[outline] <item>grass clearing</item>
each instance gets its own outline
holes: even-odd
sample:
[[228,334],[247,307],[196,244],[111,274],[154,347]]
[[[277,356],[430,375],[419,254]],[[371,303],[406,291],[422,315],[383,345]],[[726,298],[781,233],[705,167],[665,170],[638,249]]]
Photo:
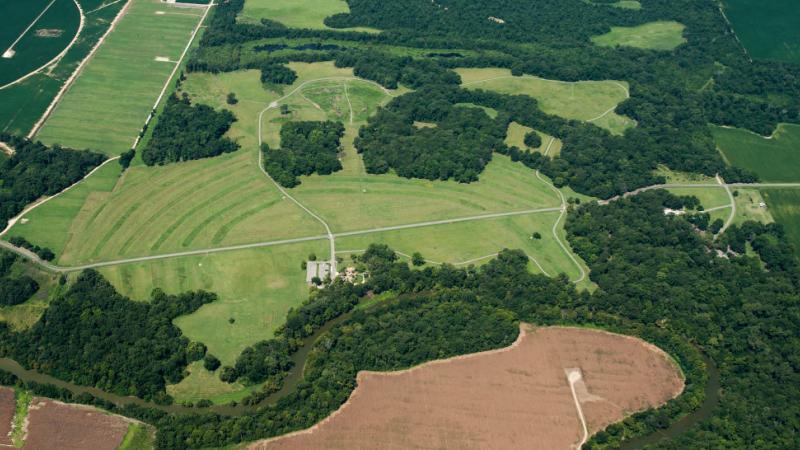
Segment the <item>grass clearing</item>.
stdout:
[[13,429],[11,437],[13,443],[15,447],[19,448],[23,447],[27,429],[26,424],[30,405],[33,397],[29,391],[21,389],[15,389],[15,393],[16,407],[13,422]]
[[126,434],[117,450],[148,450],[154,448],[155,442],[154,432],[146,425],[141,423],[131,423]]
[[654,50],[671,50],[688,41],[683,37],[684,25],[680,23],[672,21],[656,21],[632,27],[612,27],[610,32],[602,35],[594,36],[591,39],[596,45],[608,47],[622,46]]
[[793,244],[795,253],[800,257],[800,189],[762,189],[761,193],[769,208],[769,211],[776,221],[783,226],[789,241]]
[[725,12],[732,24],[737,35],[753,58],[800,63],[800,27],[797,20],[800,15],[800,3],[795,0],[771,0],[767,2],[758,0],[726,0],[724,4]]
[[793,182],[800,181],[800,125],[780,124],[771,138],[765,138],[746,130],[713,126],[712,130],[718,147],[728,162],[733,165],[754,171],[765,182]]
[[[163,86],[181,55],[203,13],[202,9],[182,8],[152,0],[132,0],[130,8],[64,97],[36,137],[47,144],[58,143],[75,148],[88,148],[112,155],[117,155],[130,149]],[[156,61],[157,57],[169,58],[168,62]]]
[[257,391],[262,385],[243,386],[239,383],[226,383],[220,380],[219,375],[221,369],[211,372],[205,369],[201,360],[188,365],[189,376],[185,377],[180,383],[167,386],[167,392],[178,402],[196,402],[204,399],[209,400],[216,404],[227,404],[233,401],[239,401],[251,393]]
[[326,255],[328,241],[321,240],[312,242],[152,261],[102,268],[101,272],[122,294],[137,300],[147,300],[153,288],[159,288],[170,294],[201,289],[217,293],[220,299],[202,307],[195,313],[177,318],[175,323],[189,339],[205,343],[210,352],[219,358],[223,364],[232,364],[245,347],[261,340],[271,338],[276,327],[282,324],[290,307],[298,305],[308,297],[308,288],[305,282],[305,271],[301,269],[301,262],[306,260],[309,254]]
[[536,99],[543,112],[566,118],[587,121],[606,129],[615,134],[621,134],[628,128],[635,126],[635,121],[615,113],[613,109],[628,97],[628,83],[613,80],[597,81],[566,82],[545,79],[528,75],[517,77],[511,76],[510,70],[493,68],[460,68],[455,70],[462,77],[462,86],[472,89],[483,89],[506,94],[524,94]]
[[17,331],[29,328],[35,324],[49,305],[50,301],[56,297],[65,287],[59,284],[59,275],[42,269],[24,259],[20,258],[12,265],[11,273],[12,277],[29,276],[39,284],[39,289],[32,297],[22,304],[11,306],[0,306],[0,322],[5,322],[12,330]]
[[[323,23],[326,17],[336,14],[350,12],[348,5],[344,0],[295,0],[288,2],[269,0],[247,0],[237,20],[259,23],[262,18],[276,21],[291,28],[330,29]],[[380,32],[378,30],[365,27],[347,28],[351,31]]]
[[737,209],[733,223],[740,224],[749,220],[757,221],[763,223],[772,223],[774,220],[771,211],[767,206],[765,201],[760,191],[756,189],[745,189],[737,188],[738,195],[734,197]]
[[694,196],[698,198],[705,210],[725,206],[730,206],[730,200],[726,191],[722,186],[718,187],[690,187],[672,188],[666,189],[674,195],[685,196]]
[[[517,123],[518,122],[510,122],[507,132],[506,144],[510,146],[515,146],[521,149],[527,149],[541,153],[547,152],[547,156],[555,156],[559,154],[563,146],[563,142],[549,135]],[[541,137],[542,145],[536,148],[532,148],[527,146],[524,141],[524,136],[533,130]]]
[[675,171],[663,165],[659,165],[657,169],[654,171],[654,175],[659,176],[663,176],[666,180],[666,184],[716,184],[717,180],[713,177],[697,173]]

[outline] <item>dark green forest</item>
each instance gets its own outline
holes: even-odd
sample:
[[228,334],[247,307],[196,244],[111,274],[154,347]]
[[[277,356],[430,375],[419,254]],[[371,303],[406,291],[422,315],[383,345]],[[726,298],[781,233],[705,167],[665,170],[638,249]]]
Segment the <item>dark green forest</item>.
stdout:
[[149,302],[136,302],[122,296],[96,271],[88,270],[82,273],[66,293],[53,301],[36,324],[27,331],[9,332],[5,323],[0,323],[0,354],[11,357],[27,367],[82,385],[92,386],[121,395],[132,395],[161,402],[171,402],[165,391],[166,384],[179,382],[185,375],[185,367],[190,361],[188,350],[189,342],[172,323],[173,318],[193,312],[203,305],[217,299],[214,294],[203,292],[187,293],[175,296],[155,290]]
[[12,157],[0,160],[0,229],[5,228],[8,220],[23,211],[26,206],[41,197],[47,195],[54,195],[78,181],[105,159],[103,155],[86,150],[80,151],[64,148],[57,145],[49,148],[41,143],[16,136],[3,133],[0,136],[0,142],[4,142],[16,150]]
[[297,177],[315,173],[326,176],[343,168],[338,157],[340,151],[340,141],[345,131],[344,127],[340,122],[326,121],[291,121],[283,124],[280,131],[281,149],[270,149],[267,144],[262,144],[263,162],[265,169],[275,181],[285,187],[292,187],[301,184]]
[[12,268],[18,257],[12,253],[0,250],[0,306],[14,306],[25,302],[39,289],[39,285],[34,279],[27,275],[13,276],[11,272]]
[[142,151],[142,160],[148,165],[161,165],[176,162],[211,157],[235,151],[239,148],[238,144],[223,135],[227,132],[231,125],[237,118],[228,110],[217,111],[206,105],[193,105],[185,94],[181,98],[173,94],[167,101],[165,108],[154,129],[152,137]]

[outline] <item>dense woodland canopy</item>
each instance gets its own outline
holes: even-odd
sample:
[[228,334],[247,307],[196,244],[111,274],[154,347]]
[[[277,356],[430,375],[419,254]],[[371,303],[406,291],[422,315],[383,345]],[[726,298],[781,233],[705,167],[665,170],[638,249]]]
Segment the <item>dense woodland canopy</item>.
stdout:
[[83,178],[92,169],[102,163],[105,158],[103,155],[89,151],[78,151],[57,146],[49,147],[37,142],[7,134],[0,134],[0,141],[8,144],[16,152],[9,158],[0,160],[0,229],[5,228],[8,220],[23,211],[25,206],[43,196],[56,194]]
[[192,105],[187,96],[179,97],[173,94],[168,100],[164,110],[155,127],[152,137],[142,151],[142,160],[148,165],[161,165],[169,163],[217,156],[226,153],[235,151],[239,148],[238,144],[223,135],[227,132],[231,125],[237,118],[228,110],[217,111],[206,105]]
[[96,387],[121,395],[132,395],[164,402],[171,401],[165,392],[165,384],[179,382],[185,375],[185,367],[190,362],[187,349],[189,342],[171,322],[176,317],[193,312],[203,305],[216,299],[216,295],[200,291],[174,296],[155,290],[149,302],[136,302],[122,296],[96,271],[88,270],[82,273],[66,293],[53,301],[36,324],[30,329],[16,333],[9,331],[4,323],[0,324],[0,354],[12,357],[25,366],[77,384]]
[[25,302],[38,290],[39,286],[34,279],[27,275],[15,276],[12,272],[12,267],[17,259],[16,255],[12,253],[0,250],[0,306],[14,306]]
[[326,176],[343,168],[338,158],[340,151],[340,141],[345,131],[344,127],[340,122],[326,121],[292,121],[283,124],[280,131],[281,149],[270,149],[267,144],[262,144],[262,150],[264,157],[264,167],[271,177],[284,187],[293,187],[301,183],[297,177],[315,173]]
[[[332,16],[325,21],[331,27],[371,26],[386,31],[380,35],[347,31],[291,29],[267,20],[260,24],[235,22],[244,1],[235,0],[219,5],[199,49],[189,63],[190,70],[224,71],[258,67],[266,62],[334,60],[339,67],[352,66],[357,75],[393,87],[400,83],[416,88],[457,84],[458,75],[446,69],[458,67],[504,67],[516,74],[528,74],[567,81],[616,79],[629,82],[631,97],[615,110],[636,120],[638,125],[623,136],[612,136],[598,127],[548,119],[537,111],[520,111],[551,123],[548,133],[565,141],[561,154],[541,167],[549,176],[586,194],[608,197],[662,180],[652,175],[659,163],[674,169],[708,174],[722,173],[727,181],[755,181],[755,174],[725,166],[716,150],[707,123],[743,127],[768,136],[780,121],[799,122],[800,97],[797,93],[800,68],[790,64],[749,60],[714,2],[643,0],[641,10],[618,8],[599,2],[564,0],[477,2],[473,0],[374,2],[367,0],[349,0],[350,13]],[[632,26],[659,20],[673,20],[685,25],[684,36],[689,41],[670,52],[621,47],[610,48],[593,45],[589,37],[609,32],[612,26]],[[250,50],[248,42],[266,38],[318,39],[317,45],[290,45],[272,52]],[[402,55],[404,50],[435,49],[415,56]],[[489,15],[506,21],[502,25],[488,19]],[[326,46],[326,41],[336,39],[336,48]]]

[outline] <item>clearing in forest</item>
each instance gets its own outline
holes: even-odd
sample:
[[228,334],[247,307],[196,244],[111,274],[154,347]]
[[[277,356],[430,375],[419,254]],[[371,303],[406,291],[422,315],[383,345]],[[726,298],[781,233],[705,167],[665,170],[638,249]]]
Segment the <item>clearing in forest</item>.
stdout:
[[[541,153],[545,153],[549,156],[555,156],[559,154],[563,145],[562,141],[532,128],[521,125],[516,122],[510,122],[507,132],[506,144],[510,146],[516,146],[521,149],[526,149]],[[525,144],[524,139],[526,134],[535,131],[541,140],[541,145],[537,147],[532,148]]]
[[[564,448],[580,444],[585,439],[579,406],[589,434],[593,434],[635,412],[660,405],[679,394],[685,386],[681,373],[669,356],[654,346],[635,338],[589,329],[552,327],[534,329],[523,325],[519,338],[511,347],[427,363],[404,371],[384,373],[362,372],[358,373],[358,386],[344,405],[321,423],[310,429],[254,444],[250,449],[344,449],[374,448],[376,441],[393,448],[520,448],[541,449]],[[581,375],[574,384],[574,395],[567,378],[567,371],[575,371]]]
[[733,165],[754,171],[764,182],[800,182],[800,125],[786,124],[780,124],[774,134],[768,138],[763,137],[747,130],[714,126],[712,130],[718,147],[728,162]]
[[512,76],[509,69],[483,68],[460,68],[455,70],[461,77],[463,86],[470,89],[482,89],[511,95],[522,94],[535,98],[543,112],[567,118],[586,121],[608,130],[615,134],[622,134],[625,129],[635,126],[635,120],[614,113],[617,105],[629,97],[627,82],[613,81],[614,80],[567,82],[556,80],[550,80],[528,75]]
[[672,21],[656,21],[632,27],[612,27],[610,32],[605,34],[592,37],[592,41],[597,45],[609,47],[623,46],[655,50],[671,50],[688,41],[683,36],[683,32],[685,25]]
[[[290,2],[269,0],[246,0],[242,11],[237,20],[258,22],[262,19],[272,20],[292,28],[329,29],[324,23],[325,18],[335,14],[350,12],[348,5],[344,0],[295,0]],[[377,32],[378,30],[363,27],[346,29],[353,31]]]
[[152,0],[132,0],[132,5],[66,94],[36,137],[48,144],[59,143],[65,146],[80,149],[87,148],[111,155],[117,155],[130,149],[168,78],[175,67],[175,63],[155,60],[159,56],[166,57],[171,61],[178,61],[205,9],[199,8],[183,8]]

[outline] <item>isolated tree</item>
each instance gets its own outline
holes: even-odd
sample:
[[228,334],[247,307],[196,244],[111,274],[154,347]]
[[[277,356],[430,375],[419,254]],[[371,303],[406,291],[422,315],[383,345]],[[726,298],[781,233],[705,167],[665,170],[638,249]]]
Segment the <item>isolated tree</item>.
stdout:
[[542,236],[539,232],[535,232],[532,234],[532,238],[538,240],[539,240],[543,237]]
[[218,369],[221,364],[220,360],[213,355],[207,352],[203,360],[203,364],[205,369],[212,372]]
[[540,135],[534,131],[530,131],[525,135],[524,140],[525,145],[531,148],[538,148],[542,146],[542,141]]
[[713,234],[717,234],[722,229],[724,225],[724,221],[721,219],[716,219],[709,227],[709,229]]
[[286,115],[290,113],[290,109],[288,105],[286,104],[282,104],[280,107],[280,112],[282,115]]
[[119,162],[124,172],[130,165],[132,161],[135,156],[135,149],[130,149],[120,155]]
[[231,92],[227,94],[226,102],[230,105],[234,105],[238,103],[238,100],[234,92]]
[[311,261],[316,261],[317,259],[317,257],[315,253],[312,253],[308,255],[308,260]]
[[412,264],[415,266],[423,266],[426,262],[423,256],[420,252],[414,252],[412,255]]

